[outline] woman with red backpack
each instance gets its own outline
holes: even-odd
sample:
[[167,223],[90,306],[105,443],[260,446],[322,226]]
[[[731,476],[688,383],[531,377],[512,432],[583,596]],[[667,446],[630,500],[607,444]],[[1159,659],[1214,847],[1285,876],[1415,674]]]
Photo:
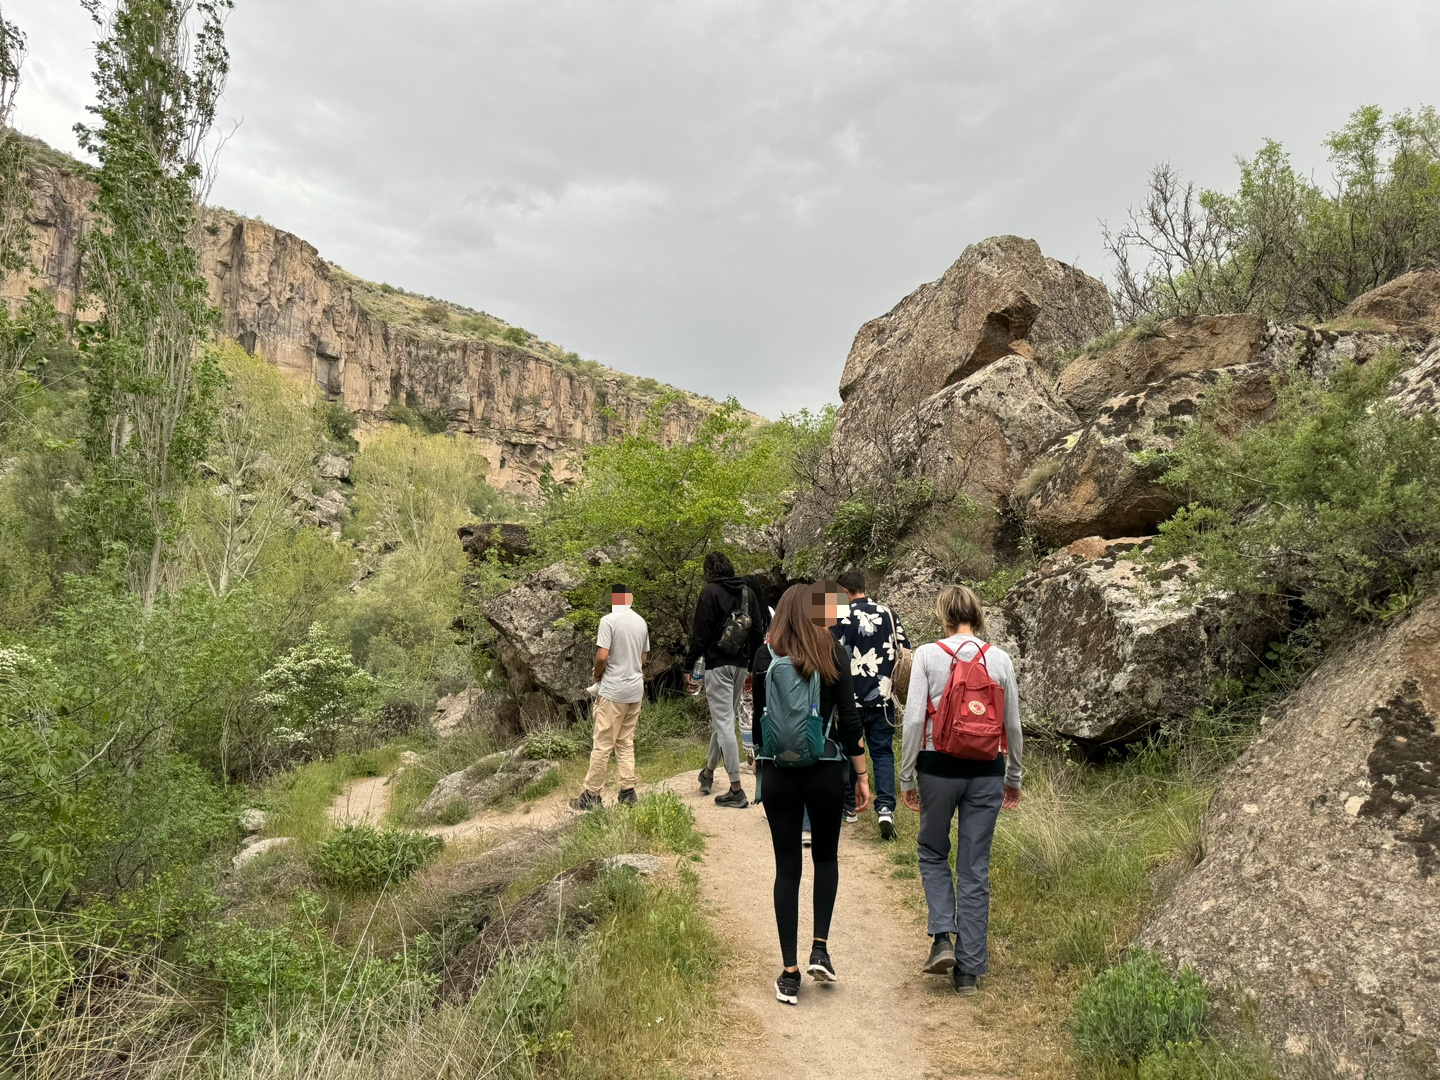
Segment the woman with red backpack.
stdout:
[[802,828],[807,811],[813,831],[813,940],[806,971],[818,982],[836,982],[837,974],[826,943],[839,881],[838,848],[848,778],[844,769],[847,758],[856,772],[856,801],[862,811],[870,802],[862,728],[855,700],[848,655],[826,628],[835,620],[836,596],[817,585],[791,585],[777,605],[767,641],[755,654],[753,667],[754,735],[757,773],[757,801],[763,805],[771,833],[776,868],[773,901],[784,966],[775,983],[777,999],[784,1004],[797,1005],[801,978],[797,950],[799,899],[803,861]]
[[[963,996],[977,993],[979,976],[988,973],[989,858],[999,810],[1016,808],[1020,802],[1022,740],[1017,683],[1010,655],[977,637],[984,630],[983,607],[973,591],[962,586],[949,586],[938,595],[936,611],[946,638],[915,650],[905,712],[900,783],[904,805],[920,813],[919,868],[926,897],[932,948],[922,971],[932,974],[952,974],[956,991]],[[959,817],[954,873],[950,869],[951,825]]]

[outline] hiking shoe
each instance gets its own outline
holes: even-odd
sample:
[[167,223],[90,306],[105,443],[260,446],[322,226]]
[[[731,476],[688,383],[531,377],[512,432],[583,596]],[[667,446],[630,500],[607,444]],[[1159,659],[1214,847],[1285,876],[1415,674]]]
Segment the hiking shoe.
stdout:
[[799,972],[782,971],[775,983],[777,1001],[791,1005],[797,1005],[799,989],[801,984],[801,976]]
[[978,991],[978,976],[969,974],[962,974],[957,967],[954,974],[954,984],[955,992],[960,996],[974,996]]
[[931,951],[922,971],[928,974],[949,974],[955,967],[955,954],[953,941],[951,935],[947,933],[942,933],[934,936]]
[[629,807],[634,807],[639,802],[635,788],[627,788],[619,791],[617,799],[619,804]]
[[818,982],[834,982],[838,980],[833,964],[829,956],[826,944],[821,942],[815,942],[812,949],[807,970],[808,974]]
[[734,789],[714,798],[717,806],[727,807],[740,809],[748,807],[749,801],[743,790]]
[[896,833],[894,822],[893,812],[889,810],[885,810],[878,813],[878,821],[880,834],[883,840],[894,840]]
[[844,824],[855,824],[858,819],[858,815],[854,809],[846,809],[844,812]]
[[604,808],[602,796],[584,790],[581,795],[569,801],[570,809],[587,812]]
[[698,781],[701,795],[709,795],[713,789],[714,775],[713,771],[703,769],[699,772]]
[[808,830],[804,830],[801,837],[802,847],[804,848],[808,848],[812,846],[812,833]]

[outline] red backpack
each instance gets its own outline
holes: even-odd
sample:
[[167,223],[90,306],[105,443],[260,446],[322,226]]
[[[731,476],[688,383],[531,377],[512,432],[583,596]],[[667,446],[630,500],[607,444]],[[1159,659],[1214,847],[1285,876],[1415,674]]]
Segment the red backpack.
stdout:
[[937,707],[927,702],[927,721],[932,724],[934,746],[937,751],[954,757],[972,760],[992,760],[1006,750],[1004,723],[1004,690],[991,676],[984,658],[991,645],[983,644],[970,660],[960,660],[957,651],[936,642],[952,659],[950,675]]

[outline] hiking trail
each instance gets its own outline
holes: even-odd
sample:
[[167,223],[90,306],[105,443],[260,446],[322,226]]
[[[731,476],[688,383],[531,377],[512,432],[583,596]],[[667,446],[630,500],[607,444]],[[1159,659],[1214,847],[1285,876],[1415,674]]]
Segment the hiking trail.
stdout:
[[[693,772],[657,784],[676,792],[692,810],[707,846],[697,870],[712,918],[728,952],[726,969],[716,975],[717,990],[726,987],[749,1038],[727,1039],[699,1057],[698,1077],[770,1080],[774,1077],[899,1076],[914,1078],[964,1075],[987,1080],[995,1074],[963,1067],[965,1043],[976,1043],[976,1061],[993,1057],[993,1050],[980,1048],[969,1001],[955,997],[949,980],[918,973],[929,945],[922,916],[901,904],[900,892],[888,881],[892,867],[883,850],[855,835],[854,826],[844,826],[840,846],[840,884],[828,942],[840,981],[824,987],[806,976],[797,1007],[778,1003],[772,983],[782,968],[772,900],[774,868],[770,836],[762,805],[740,810],[717,807],[712,796],[701,796]],[[799,956],[803,968],[811,941],[813,868],[807,850],[800,901]],[[753,777],[743,777],[747,793],[753,792]],[[723,772],[715,790],[724,790]]]
[[[641,783],[641,790],[672,790],[690,807],[707,845],[701,861],[690,865],[699,876],[705,905],[722,943],[724,962],[714,974],[715,991],[726,999],[735,1020],[712,1045],[693,1048],[683,1069],[698,1080],[772,1080],[778,1071],[796,1080],[851,1075],[904,1075],[915,1080],[959,1076],[977,1080],[998,1080],[989,1067],[998,1049],[975,1027],[972,1001],[955,997],[949,979],[919,974],[928,944],[922,915],[902,903],[900,891],[891,881],[890,849],[862,840],[853,826],[843,826],[840,848],[840,885],[828,943],[840,981],[825,987],[805,977],[798,1007],[776,1002],[773,983],[781,967],[772,903],[773,859],[768,827],[762,805],[739,810],[717,807],[712,796],[701,795],[692,771],[649,785]],[[579,815],[567,806],[570,791],[559,791],[521,807],[480,811],[456,825],[428,827],[425,832],[454,840],[546,828]],[[379,824],[390,806],[389,776],[352,780],[328,810],[333,821]],[[807,851],[802,882],[798,947],[803,966],[811,940],[813,871]],[[604,794],[606,806],[613,806],[616,792],[613,779]],[[746,792],[753,793],[753,776],[744,776]],[[723,772],[715,790],[724,790]]]

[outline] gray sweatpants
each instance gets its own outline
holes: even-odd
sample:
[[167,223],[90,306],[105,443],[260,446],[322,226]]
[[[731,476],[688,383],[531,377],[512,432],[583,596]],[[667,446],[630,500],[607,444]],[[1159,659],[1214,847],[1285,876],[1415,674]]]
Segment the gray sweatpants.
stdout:
[[[962,974],[980,975],[988,972],[989,861],[993,835],[1003,799],[1004,778],[1000,775],[954,780],[918,772],[916,779],[921,803],[918,845],[919,870],[928,906],[928,934],[949,933],[955,935],[956,966]],[[950,869],[951,825],[958,811],[959,822],[955,872]]]
[[710,712],[711,730],[707,768],[712,773],[722,759],[732,785],[740,781],[740,765],[736,731],[736,717],[743,695],[747,671],[742,665],[727,665],[705,670],[703,683]]

